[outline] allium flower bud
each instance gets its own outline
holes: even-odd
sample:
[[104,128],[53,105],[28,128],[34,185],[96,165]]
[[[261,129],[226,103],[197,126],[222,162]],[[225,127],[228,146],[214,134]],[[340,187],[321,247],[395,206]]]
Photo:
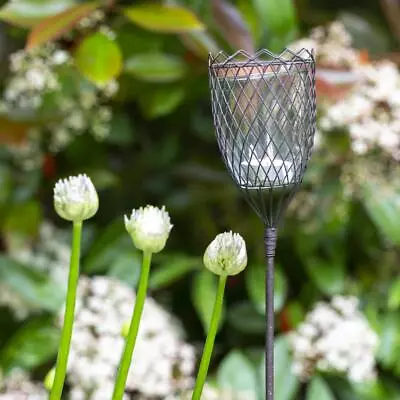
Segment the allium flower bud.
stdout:
[[91,218],[97,212],[99,204],[98,196],[95,188],[90,178],[84,174],[59,180],[54,187],[54,206],[57,213],[63,218],[70,221],[79,222]]
[[229,232],[218,234],[216,237],[209,245],[206,250],[203,258],[204,264],[209,270],[218,275],[235,275],[244,270],[247,264],[247,254],[245,241],[240,234]]
[[165,209],[165,207],[159,208],[148,205],[145,207],[137,210],[133,210],[130,217],[125,216],[125,226],[128,232],[131,236],[135,246],[139,249],[145,252],[156,253],[160,252],[164,248],[170,232],[173,226],[170,222],[170,218],[168,213]]

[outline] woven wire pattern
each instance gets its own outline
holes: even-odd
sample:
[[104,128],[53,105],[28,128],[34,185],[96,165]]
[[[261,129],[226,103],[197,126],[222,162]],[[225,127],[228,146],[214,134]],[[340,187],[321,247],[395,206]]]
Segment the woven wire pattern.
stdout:
[[227,168],[236,184],[240,187],[251,205],[268,226],[276,226],[282,213],[302,181],[312,150],[316,121],[315,66],[314,55],[304,48],[296,53],[286,48],[280,55],[275,55],[264,48],[252,56],[241,50],[229,56],[222,52],[209,57],[209,72],[212,110],[219,148]]

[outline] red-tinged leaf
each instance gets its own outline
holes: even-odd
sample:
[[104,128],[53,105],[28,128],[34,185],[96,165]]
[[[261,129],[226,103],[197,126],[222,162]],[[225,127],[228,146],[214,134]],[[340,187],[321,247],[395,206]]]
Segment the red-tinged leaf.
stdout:
[[13,25],[25,28],[31,28],[37,24],[43,19],[64,11],[75,4],[73,0],[20,0],[16,1],[10,1],[0,8],[0,19]]
[[189,10],[185,8],[177,6],[171,6],[152,4],[143,4],[126,8],[123,11],[126,17],[139,26],[145,29],[158,32],[167,33],[181,33],[195,31],[204,30],[204,26],[198,18]]
[[77,5],[53,16],[44,19],[37,25],[34,28],[29,34],[27,44],[27,49],[33,48],[51,40],[57,39],[74,28],[79,21],[90,14],[100,6],[100,2],[91,2],[88,3]]

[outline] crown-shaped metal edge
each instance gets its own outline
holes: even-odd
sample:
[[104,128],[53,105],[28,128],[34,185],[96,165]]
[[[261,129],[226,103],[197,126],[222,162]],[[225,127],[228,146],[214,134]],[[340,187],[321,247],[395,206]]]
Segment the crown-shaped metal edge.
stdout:
[[218,52],[216,55],[209,53],[209,68],[220,68],[238,66],[243,67],[256,64],[257,65],[284,64],[302,63],[303,64],[315,64],[314,54],[314,50],[303,48],[297,51],[294,51],[288,48],[284,48],[280,54],[276,54],[267,49],[259,49],[253,56],[246,51],[241,49],[230,55],[223,51]]

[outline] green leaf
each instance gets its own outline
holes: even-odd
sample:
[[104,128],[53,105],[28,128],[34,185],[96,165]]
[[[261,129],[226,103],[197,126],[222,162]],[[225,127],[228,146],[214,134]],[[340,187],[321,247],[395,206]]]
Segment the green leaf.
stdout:
[[400,246],[400,190],[386,185],[381,187],[379,184],[370,182],[369,183],[363,182],[363,202],[370,217],[374,223],[379,229],[384,236],[385,236],[395,244]]
[[123,9],[123,12],[131,21],[145,29],[165,33],[180,33],[192,31],[203,30],[204,26],[191,11],[183,7],[152,4],[143,4]]
[[383,365],[388,368],[391,368],[397,365],[400,361],[400,318],[397,312],[393,312],[385,315],[381,322],[380,327],[381,330],[380,335],[380,345],[378,354],[378,358]]
[[17,26],[28,28],[33,27],[43,19],[56,14],[63,12],[74,4],[74,0],[17,0],[15,1],[10,1],[3,6],[0,10],[0,19]]
[[130,144],[134,139],[134,130],[132,126],[131,122],[128,116],[121,112],[113,112],[113,117],[110,129],[110,133],[105,139],[106,142],[117,145],[123,145]]
[[183,87],[173,86],[171,87],[158,87],[147,91],[143,93],[139,99],[139,103],[142,111],[148,119],[152,119],[160,117],[167,115],[171,113],[183,102],[185,94]]
[[265,317],[256,310],[252,303],[244,301],[234,305],[229,308],[228,317],[229,324],[233,327],[238,331],[247,334],[263,334],[265,331]]
[[15,204],[14,206],[9,208],[7,215],[4,222],[3,229],[6,235],[10,235],[14,234],[26,236],[34,236],[38,231],[39,225],[42,219],[42,211],[39,202],[35,201],[30,201],[28,202],[19,204]]
[[27,40],[27,49],[33,48],[49,41],[56,40],[66,33],[67,33],[82,19],[90,14],[99,7],[100,3],[98,2],[92,2],[88,3],[77,5],[66,10],[56,15],[45,18],[38,24],[34,28],[30,33]]
[[208,32],[204,31],[199,31],[197,32],[190,32],[181,34],[181,39],[185,46],[201,59],[207,60],[210,53],[215,54],[219,52],[219,48],[216,42],[212,36]]
[[60,336],[59,329],[54,326],[52,318],[44,317],[39,317],[30,321],[17,331],[3,347],[0,354],[0,364],[5,371],[9,371],[13,368],[20,368],[28,370],[32,370],[55,357],[57,353]]
[[[275,399],[278,400],[292,400],[297,398],[296,394],[300,385],[298,379],[292,372],[292,359],[290,353],[289,342],[287,336],[280,336],[275,339],[274,349],[275,351],[275,377],[274,384],[276,388]],[[264,386],[265,388],[265,360],[263,359],[260,367],[260,371]]]
[[79,45],[75,53],[75,62],[79,71],[88,79],[98,84],[103,84],[114,78],[118,77],[122,69],[123,60],[122,59],[122,54],[118,45],[115,41],[99,31],[85,38]]
[[323,378],[319,376],[315,376],[312,380],[308,389],[307,394],[307,400],[335,400],[335,397],[332,392],[328,385],[323,379]]
[[158,53],[145,53],[143,54],[138,54],[131,57],[126,61],[125,67],[125,71],[140,80],[159,83],[176,81],[182,78],[186,72],[186,65],[181,59],[173,55]]
[[391,285],[389,292],[388,303],[388,307],[393,310],[398,309],[400,306],[400,278],[396,278],[398,279]]
[[83,270],[89,274],[94,273],[105,272],[109,270],[113,264],[115,259],[119,257],[122,254],[126,253],[131,254],[134,248],[131,237],[129,235],[125,230],[124,223],[122,218],[118,218],[110,224],[107,227],[94,242],[85,259],[83,265]]
[[221,363],[217,373],[217,383],[219,388],[223,390],[228,390],[234,393],[252,396],[255,396],[257,389],[257,374],[255,368],[247,357],[242,353],[236,350],[232,351],[225,357]]
[[284,34],[296,28],[296,17],[294,0],[284,0],[280,1],[272,0],[253,0],[254,6],[264,26],[266,26],[268,30],[276,34]]
[[201,260],[197,258],[193,258],[182,255],[176,255],[174,256],[170,256],[156,269],[152,270],[150,281],[149,285],[151,289],[160,289],[166,286],[168,286],[180,279],[195,269],[201,266]]
[[6,284],[20,296],[34,309],[42,309],[54,312],[58,312],[63,303],[65,295],[66,288],[59,287],[49,280],[48,275],[37,271],[29,267],[14,261],[4,256],[0,256],[0,281]]
[[[257,310],[261,313],[265,315],[265,281],[266,267],[262,265],[249,266],[245,275],[246,281],[246,285],[249,296]],[[275,271],[274,305],[275,312],[279,312],[284,305],[287,293],[287,282],[285,277],[281,270],[277,268]]]
[[139,252],[132,251],[126,253],[120,254],[112,263],[109,268],[107,275],[113,277],[117,278],[132,287],[136,287],[140,277],[141,266],[142,262]]
[[[204,269],[196,274],[193,280],[191,293],[192,295],[192,301],[195,308],[202,323],[205,332],[207,333],[209,329],[210,324],[215,301],[217,290],[217,279],[218,279],[215,275]],[[221,319],[221,323],[222,321],[224,312],[222,312]]]
[[332,263],[322,260],[310,257],[310,258],[306,260],[306,268],[311,279],[321,292],[330,296],[337,294],[342,293],[344,289],[345,279],[345,274],[344,265],[341,263]]

